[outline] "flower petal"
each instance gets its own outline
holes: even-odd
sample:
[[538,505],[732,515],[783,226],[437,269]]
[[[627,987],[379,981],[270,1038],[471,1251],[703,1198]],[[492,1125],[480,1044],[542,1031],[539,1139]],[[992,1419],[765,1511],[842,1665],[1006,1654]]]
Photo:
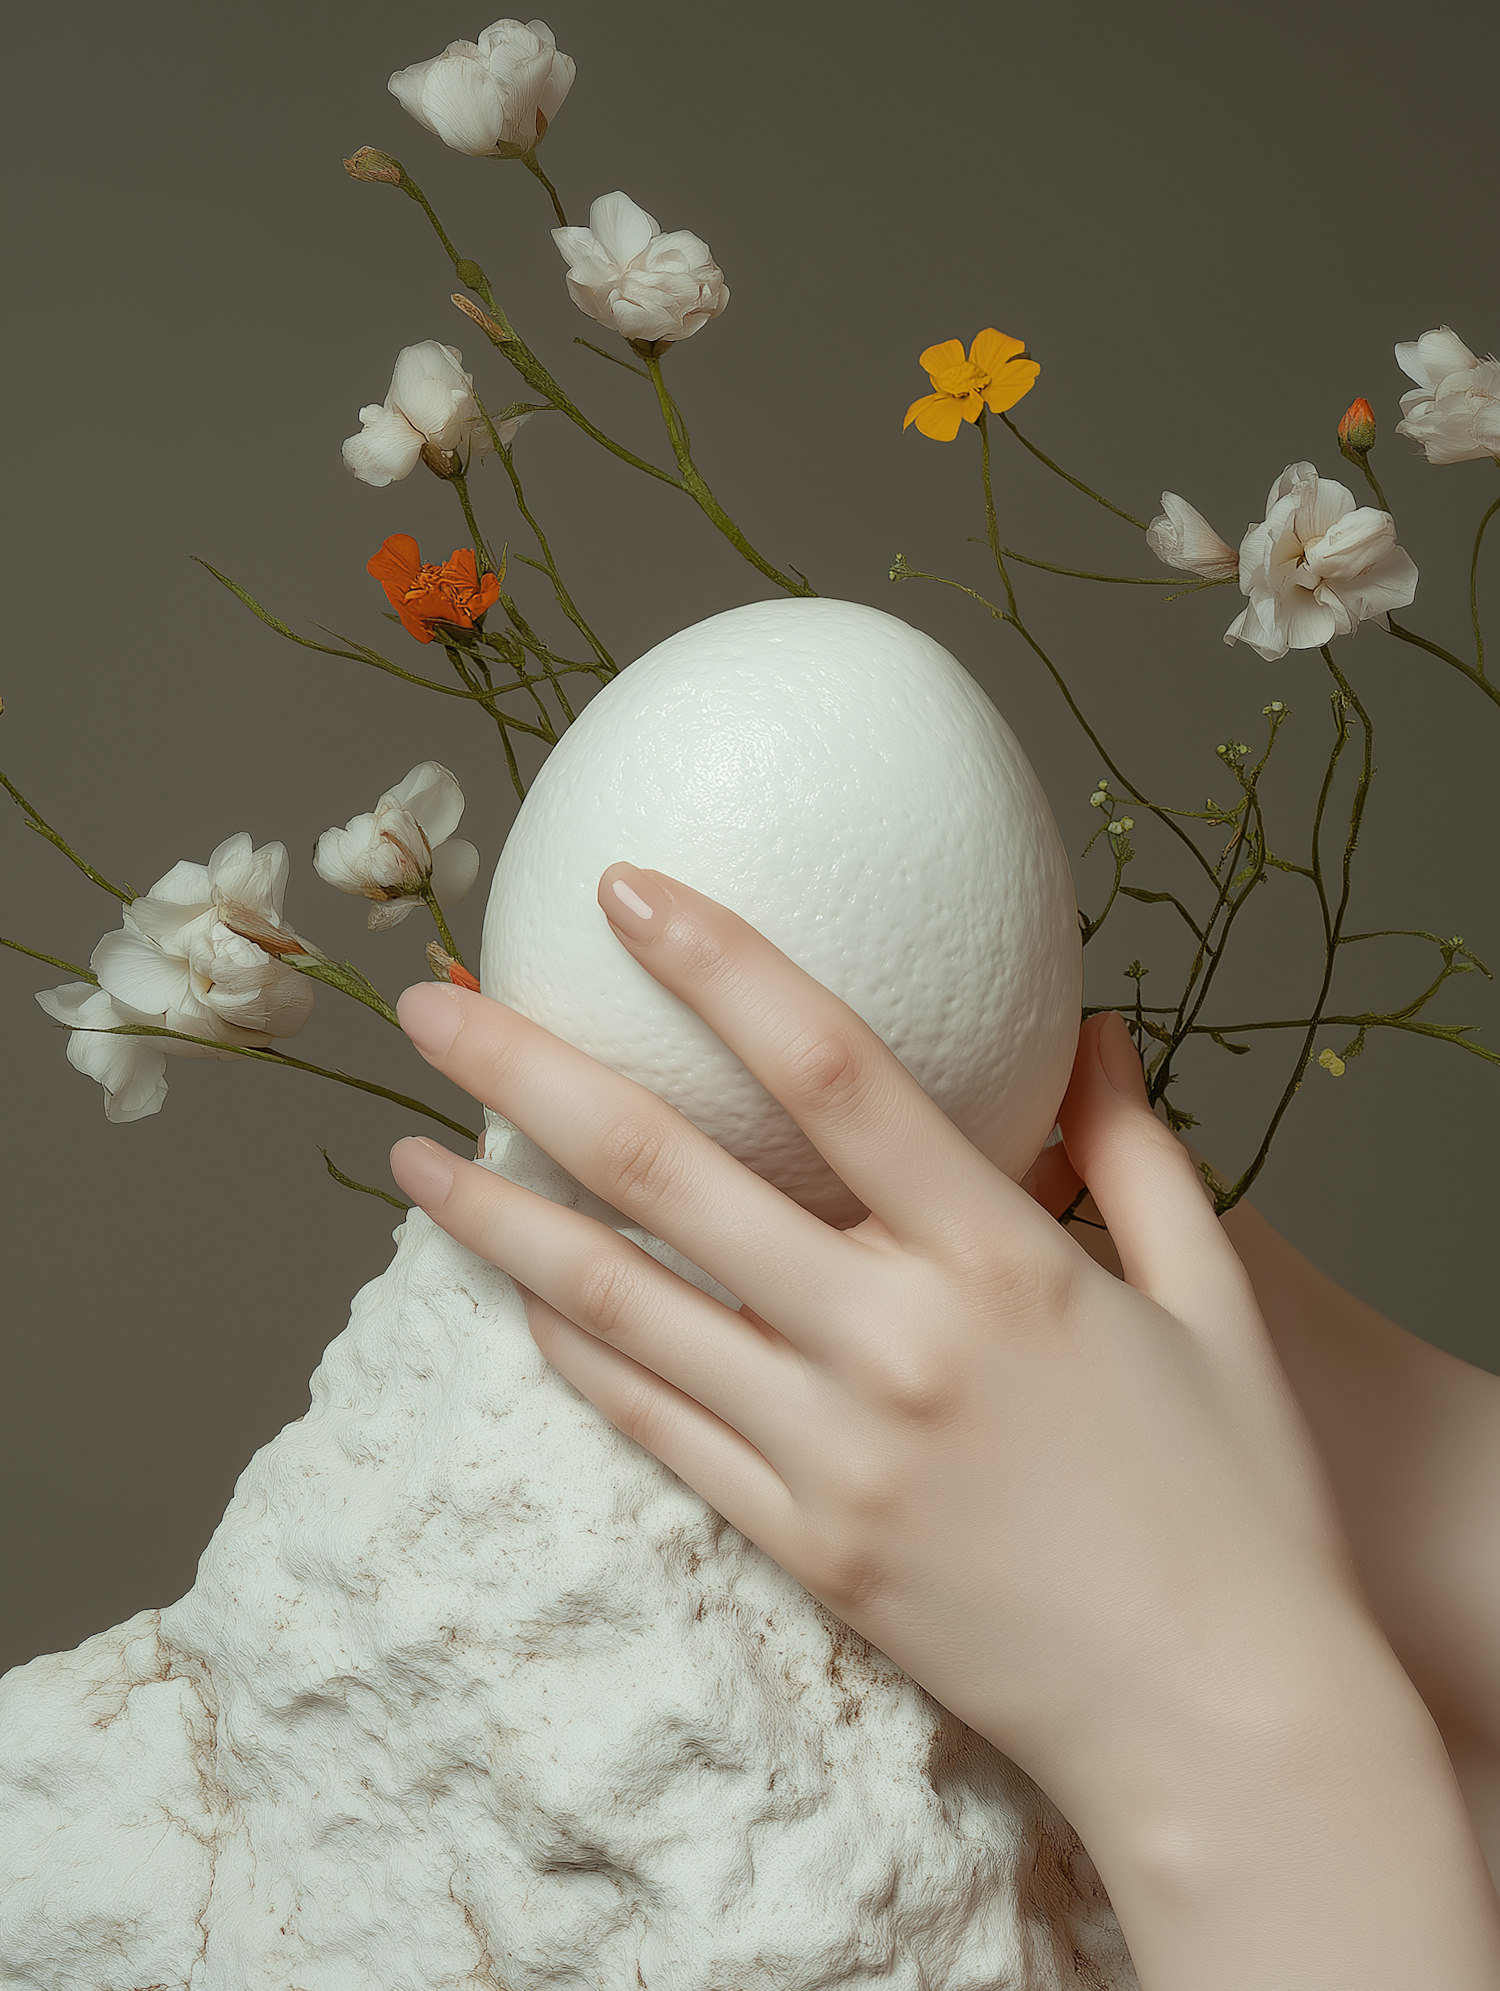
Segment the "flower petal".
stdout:
[[447,907],[458,903],[472,887],[478,875],[480,864],[479,852],[473,845],[461,839],[449,839],[435,850],[431,880],[432,889],[439,902]]
[[589,213],[589,231],[598,247],[616,268],[622,270],[647,249],[652,238],[660,233],[656,220],[620,190],[594,199]]
[[929,347],[920,354],[918,363],[930,376],[948,367],[962,364],[966,357],[962,342],[955,338]]
[[434,851],[456,829],[464,811],[465,801],[462,789],[455,776],[440,764],[429,760],[417,765],[383,798],[406,810],[421,827]]
[[1031,389],[1039,375],[1040,364],[1032,360],[1011,360],[984,390],[983,400],[994,413],[1002,413],[1018,403]]
[[969,356],[974,363],[991,373],[998,373],[1009,360],[1019,357],[1025,351],[1025,342],[999,332],[993,328],[987,328],[977,334],[971,346]]
[[1406,374],[1431,393],[1449,375],[1478,365],[1477,358],[1447,325],[1423,334],[1417,341],[1397,344],[1394,350],[1397,363]]
[[419,459],[423,438],[398,410],[382,407],[372,413],[368,410],[360,411],[364,426],[360,434],[346,439],[342,449],[343,461],[352,474],[373,487],[382,488],[409,475]]
[[933,394],[915,401],[907,412],[904,427],[915,423],[920,432],[932,438],[946,441],[955,439],[963,422],[962,404],[952,396]]
[[186,959],[169,957],[159,946],[135,932],[124,929],[105,935],[94,949],[89,963],[107,992],[145,1013],[157,1015],[182,1003],[189,996],[190,984]]

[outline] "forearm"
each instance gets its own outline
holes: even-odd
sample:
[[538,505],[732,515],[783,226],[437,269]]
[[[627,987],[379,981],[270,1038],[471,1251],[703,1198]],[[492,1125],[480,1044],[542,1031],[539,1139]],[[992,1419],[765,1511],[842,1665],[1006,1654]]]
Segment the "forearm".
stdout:
[[1317,1682],[1263,1683],[1252,1706],[1240,1702],[1221,1723],[1177,1724],[1123,1765],[1079,1764],[1077,1789],[1055,1792],[1095,1859],[1128,1941],[1144,1991],[1408,1991],[1419,1984],[1443,1991],[1488,1991],[1500,1978],[1500,1912],[1444,1749],[1430,1717],[1388,1649],[1372,1632],[1352,1639]]
[[1500,1381],[1411,1336],[1320,1273],[1246,1204],[1226,1216],[1225,1228],[1250,1273],[1265,1319],[1326,1465],[1384,1633],[1437,1720],[1478,1810],[1495,1804],[1481,1792],[1485,1764],[1500,1764]]

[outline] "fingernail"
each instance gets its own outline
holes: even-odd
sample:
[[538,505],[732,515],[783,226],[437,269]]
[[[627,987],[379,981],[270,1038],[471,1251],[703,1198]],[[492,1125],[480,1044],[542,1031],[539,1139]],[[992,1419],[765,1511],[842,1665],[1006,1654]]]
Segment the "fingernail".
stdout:
[[438,1059],[449,1050],[464,1020],[462,1006],[450,987],[433,983],[416,985],[406,990],[398,1000],[397,1013],[401,1026],[413,1044],[425,1056]]
[[1099,1031],[1097,1042],[1098,1056],[1105,1073],[1114,1089],[1138,1102],[1144,1100],[1145,1088],[1140,1057],[1126,1025],[1118,1013],[1111,1012],[1104,1019]]
[[599,903],[610,922],[622,935],[638,944],[648,943],[661,931],[675,905],[673,898],[658,881],[627,862],[610,866],[601,880],[598,895]]
[[398,1185],[421,1206],[429,1211],[442,1206],[451,1189],[457,1165],[455,1158],[435,1143],[422,1137],[410,1137],[396,1144],[390,1156],[391,1172]]

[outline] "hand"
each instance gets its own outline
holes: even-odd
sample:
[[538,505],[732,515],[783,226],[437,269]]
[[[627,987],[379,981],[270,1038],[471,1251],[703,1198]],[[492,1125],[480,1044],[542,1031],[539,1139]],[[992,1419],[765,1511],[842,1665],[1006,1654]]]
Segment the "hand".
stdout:
[[[1500,1376],[1482,1371],[1400,1328],[1323,1274],[1273,1229],[1252,1204],[1243,1200],[1220,1221],[1249,1275],[1264,1320],[1325,1465],[1383,1633],[1439,1727],[1492,1875],[1500,1886]],[[1072,1234],[1096,1262],[1119,1275],[1120,1257],[1063,1145],[1046,1148],[1022,1185],[1055,1216],[1078,1204]]]
[[[1337,1959],[1307,1984],[1397,1984],[1407,1963],[1450,1985],[1480,1985],[1500,1962],[1500,1943],[1473,1884],[1483,1871],[1437,1738],[1374,1623],[1324,1475],[1235,1257],[1182,1150],[1148,1110],[1133,1047],[1117,1018],[1086,1025],[1062,1121],[1067,1150],[1119,1244],[1126,1281],[1114,1279],[961,1137],[864,1023],[732,913],[678,882],[618,865],[605,874],[600,901],[635,958],[709,1023],[807,1134],[870,1216],[848,1232],[832,1229],[742,1167],[664,1103],[507,1009],[465,992],[429,984],[402,997],[402,1023],[430,1061],[513,1121],[591,1189],[742,1296],[737,1314],[671,1274],[615,1232],[415,1140],[394,1151],[396,1179],[444,1228],[522,1282],[537,1345],[571,1382],[837,1613],[1045,1784],[1080,1829],[1113,1894],[1144,1981],[1199,1986],[1209,1942],[1229,1943],[1215,1984],[1294,1984],[1287,1958]],[[1329,1902],[1330,1859],[1377,1875],[1331,1951],[1301,1928]],[[1441,1876],[1403,1938],[1390,1925],[1410,1905],[1413,1830]],[[1308,1792],[1303,1829],[1283,1830],[1288,1777]],[[607,889],[620,875],[656,911],[641,920]],[[1367,1786],[1389,1803],[1392,1823],[1368,1815]]]

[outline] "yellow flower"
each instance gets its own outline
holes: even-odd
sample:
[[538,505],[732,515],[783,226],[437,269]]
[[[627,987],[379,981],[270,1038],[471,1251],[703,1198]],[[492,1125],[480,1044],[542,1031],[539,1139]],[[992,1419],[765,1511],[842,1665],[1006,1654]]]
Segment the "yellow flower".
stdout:
[[920,355],[920,364],[928,372],[934,392],[915,401],[908,410],[902,428],[915,424],[923,434],[938,440],[953,440],[957,435],[962,421],[976,423],[985,406],[998,414],[1014,406],[1031,388],[1040,372],[1039,363],[1024,357],[1024,342],[989,328],[977,334],[966,359],[962,343],[955,339],[928,348]]

